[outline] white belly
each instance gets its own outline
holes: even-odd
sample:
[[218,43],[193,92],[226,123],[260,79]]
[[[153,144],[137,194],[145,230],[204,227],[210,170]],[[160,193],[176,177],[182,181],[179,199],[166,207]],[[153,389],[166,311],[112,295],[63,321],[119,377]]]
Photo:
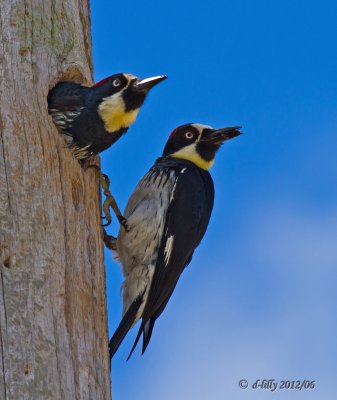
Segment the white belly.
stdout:
[[[128,221],[129,232],[126,232],[122,227],[120,231],[117,242],[117,251],[119,259],[121,263],[125,280],[122,286],[123,292],[123,315],[132,302],[143,293],[145,301],[147,294],[153,276],[158,250],[163,233],[166,214],[175,180],[175,173],[172,171],[170,176],[166,183],[162,175],[155,175],[148,173],[140,182],[128,202],[124,215]],[[143,307],[138,312],[138,319],[141,314]]]

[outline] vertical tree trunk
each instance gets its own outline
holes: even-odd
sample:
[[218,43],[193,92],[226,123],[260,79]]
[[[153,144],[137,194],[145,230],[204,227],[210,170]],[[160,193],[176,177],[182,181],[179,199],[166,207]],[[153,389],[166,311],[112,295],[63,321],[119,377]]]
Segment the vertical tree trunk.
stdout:
[[58,134],[47,112],[47,95],[50,88],[60,79],[91,82],[92,65],[89,5],[87,0],[1,0],[0,23],[0,186],[0,400],[110,399],[110,387],[103,250],[100,225],[99,191],[93,170],[84,171],[66,148],[64,139]]

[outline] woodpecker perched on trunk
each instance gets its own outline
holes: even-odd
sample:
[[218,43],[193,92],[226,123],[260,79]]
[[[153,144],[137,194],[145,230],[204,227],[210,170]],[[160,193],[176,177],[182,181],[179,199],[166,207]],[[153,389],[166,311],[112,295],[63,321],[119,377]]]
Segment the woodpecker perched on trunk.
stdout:
[[48,94],[48,108],[55,124],[61,133],[68,138],[68,146],[78,160],[84,160],[105,150],[121,137],[135,120],[149,90],[168,76],[163,75],[141,80],[132,74],[114,74],[90,87],[85,87],[80,84],[71,82],[59,82]]
[[142,321],[135,342],[129,356],[130,357],[142,333],[143,335],[142,355],[149,343],[155,322],[163,311],[184,269],[191,261],[194,251],[202,239],[207,228],[213,207],[214,193],[213,181],[208,171],[213,164],[215,155],[223,142],[240,134],[239,127],[216,129],[201,124],[186,124],[175,129],[169,137],[161,157],[141,180],[127,203],[124,215],[127,219],[128,231],[121,227],[118,238],[108,246],[115,250],[117,259],[121,262],[125,279],[123,285],[123,317],[109,344],[110,358],[111,359],[129,330],[140,318]]

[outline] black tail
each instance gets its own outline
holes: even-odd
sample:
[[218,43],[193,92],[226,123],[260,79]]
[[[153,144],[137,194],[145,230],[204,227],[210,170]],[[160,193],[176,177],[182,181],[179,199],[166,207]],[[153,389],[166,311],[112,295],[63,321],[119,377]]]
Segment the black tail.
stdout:
[[135,341],[127,360],[128,361],[136,347],[142,333],[143,333],[143,340],[142,353],[143,355],[150,341],[155,321],[155,318],[152,318],[146,321],[143,320],[140,327]]
[[142,353],[143,355],[150,341],[152,334],[152,333],[156,318],[152,318],[146,322],[144,326],[143,333],[143,340]]
[[[175,284],[169,295],[156,312],[156,313],[146,319],[143,318],[141,325],[137,334],[137,336],[133,346],[129,355],[127,359],[128,361],[136,347],[142,333],[143,333],[143,340],[142,353],[143,355],[150,341],[152,334],[154,326],[156,320],[161,314],[165,308],[168,302],[170,297],[172,294],[175,287]],[[143,312],[143,315],[145,311],[146,313],[146,306]]]
[[141,295],[132,303],[127,311],[123,317],[118,327],[109,342],[110,363],[112,358],[118,349],[121,343],[128,332],[132,326],[135,322],[135,319],[140,306],[141,306],[143,299],[143,295]]

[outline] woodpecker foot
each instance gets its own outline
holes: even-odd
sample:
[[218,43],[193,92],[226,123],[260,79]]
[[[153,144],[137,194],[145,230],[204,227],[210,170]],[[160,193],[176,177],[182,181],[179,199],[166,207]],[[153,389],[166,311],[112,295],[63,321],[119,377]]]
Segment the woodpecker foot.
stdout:
[[111,235],[108,235],[105,229],[103,229],[103,239],[105,246],[109,249],[113,251],[116,251],[116,244],[117,238]]
[[123,216],[121,215],[116,217],[118,218],[118,219],[121,226],[123,226],[123,227],[127,233],[128,231],[129,233],[129,228],[127,223],[127,219]]
[[105,199],[102,206],[103,211],[103,215],[102,219],[105,219],[107,222],[101,225],[102,227],[106,227],[110,225],[112,221],[111,213],[110,212],[110,207],[113,210],[119,222],[124,228],[124,229],[128,230],[127,225],[127,220],[123,216],[117,204],[115,199],[112,195],[110,191],[110,181],[109,177],[101,172],[100,168],[96,165],[90,165],[86,168],[94,168],[95,170],[104,194],[105,195]]
[[[97,167],[91,164],[89,164],[92,160],[86,158],[84,159],[78,159],[78,161],[82,168],[85,170],[90,167]],[[68,147],[69,149],[69,146]]]

